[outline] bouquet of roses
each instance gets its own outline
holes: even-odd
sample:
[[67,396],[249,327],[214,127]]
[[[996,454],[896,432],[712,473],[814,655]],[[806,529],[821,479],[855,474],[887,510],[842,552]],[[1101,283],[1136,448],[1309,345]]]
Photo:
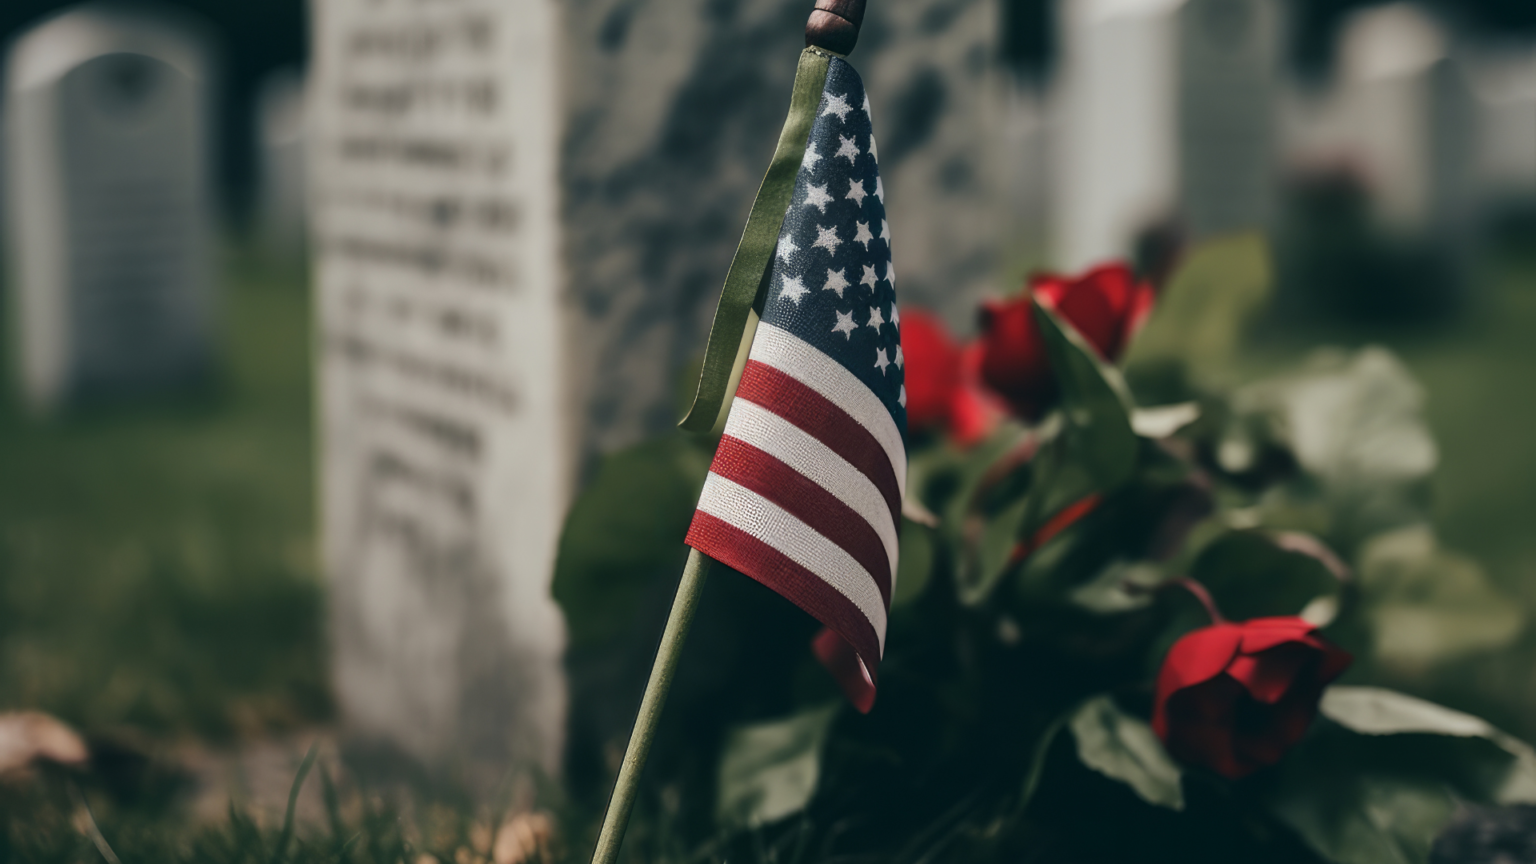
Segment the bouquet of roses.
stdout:
[[[922,309],[901,310],[911,461],[879,704],[866,716],[846,707],[805,648],[813,625],[748,579],[715,579],[678,681],[654,769],[657,793],[637,831],[639,849],[800,860],[1325,860],[1351,863],[1424,861],[1459,806],[1536,801],[1536,752],[1481,720],[1381,686],[1429,666],[1504,645],[1523,628],[1523,614],[1496,594],[1473,563],[1437,546],[1423,499],[1436,451],[1419,414],[1420,392],[1398,362],[1382,349],[1318,355],[1297,371],[1243,384],[1233,370],[1242,333],[1267,297],[1268,264],[1260,241],[1238,237],[1197,248],[1162,286],[1117,263],[1074,277],[1036,276],[1019,296],[982,306],[980,336],[962,345]],[[574,790],[602,790],[651,646],[683,552],[679,544],[710,459],[711,443],[673,436],[608,458],[570,514],[555,586],[570,623],[574,706],[570,765]]]

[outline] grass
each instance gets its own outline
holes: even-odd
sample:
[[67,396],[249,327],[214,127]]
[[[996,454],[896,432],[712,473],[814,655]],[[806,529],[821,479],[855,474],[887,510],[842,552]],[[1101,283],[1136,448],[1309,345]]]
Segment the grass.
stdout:
[[225,270],[226,329],[221,367],[210,383],[195,392],[157,397],[147,402],[100,405],[43,420],[27,415],[11,389],[0,402],[0,708],[28,707],[49,711],[93,735],[123,730],[218,740],[313,723],[330,715],[320,633],[321,594],[315,564],[308,293],[302,279],[261,267],[245,255],[230,253]]

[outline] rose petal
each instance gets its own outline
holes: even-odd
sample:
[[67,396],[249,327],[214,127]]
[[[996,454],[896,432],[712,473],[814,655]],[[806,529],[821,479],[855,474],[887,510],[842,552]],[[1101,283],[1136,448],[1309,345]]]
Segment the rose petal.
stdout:
[[1242,651],[1246,654],[1257,654],[1288,642],[1302,641],[1317,628],[1300,617],[1286,616],[1268,618],[1252,619],[1242,624],[1243,630]]
[[1160,674],[1157,688],[1159,693],[1169,693],[1211,679],[1222,672],[1239,649],[1243,633],[1239,626],[1231,624],[1218,624],[1192,631],[1179,639],[1169,651]]
[[1272,705],[1280,700],[1302,672],[1314,673],[1321,655],[1317,648],[1301,642],[1288,642],[1254,655],[1244,653],[1234,658],[1227,668],[1227,674],[1244,685],[1249,694],[1259,702]]

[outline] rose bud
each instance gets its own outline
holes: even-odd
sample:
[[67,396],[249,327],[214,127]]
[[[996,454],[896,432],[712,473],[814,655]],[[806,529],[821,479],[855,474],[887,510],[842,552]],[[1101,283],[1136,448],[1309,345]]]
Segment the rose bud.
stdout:
[[1026,294],[1011,300],[984,302],[982,311],[983,351],[980,374],[987,385],[1006,398],[1020,417],[1036,417],[1056,397],[1056,387],[1044,342],[1032,309],[1034,301],[1053,311],[1072,327],[1108,362],[1117,362],[1150,312],[1156,293],[1151,283],[1137,278],[1127,266],[1117,263],[1101,265],[1074,279],[1046,273],[1032,277]]
[[1351,655],[1316,634],[1315,626],[1298,617],[1269,617],[1234,623],[1221,621],[1189,633],[1175,643],[1165,659],[1157,683],[1151,726],[1174,757],[1188,764],[1202,766],[1234,780],[1278,762],[1289,749],[1301,740],[1316,715],[1323,689],[1342,674],[1352,661]]
[[929,312],[902,309],[901,327],[909,428],[915,431],[943,430],[962,446],[974,444],[991,433],[1004,412],[996,397],[983,391],[979,382],[979,346],[960,347],[952,339],[941,321]]

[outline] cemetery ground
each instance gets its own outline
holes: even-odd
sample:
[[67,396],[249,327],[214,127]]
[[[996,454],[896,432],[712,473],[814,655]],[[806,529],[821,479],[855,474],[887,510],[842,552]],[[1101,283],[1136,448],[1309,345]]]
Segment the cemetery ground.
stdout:
[[[251,251],[234,245],[223,253],[225,350],[219,376],[195,392],[136,404],[102,405],[43,422],[29,418],[9,390],[0,409],[0,709],[48,711],[83,732],[98,754],[90,771],[74,775],[46,772],[0,780],[0,861],[94,861],[93,825],[122,861],[419,861],[417,849],[466,864],[497,839],[470,808],[447,804],[396,810],[371,794],[355,795],[330,767],[310,772],[298,823],[289,837],[281,811],[308,741],[327,738],[334,719],[326,678],[322,583],[316,559],[310,301],[302,274],[262,263]],[[1268,338],[1248,354],[1247,366],[1256,373],[1294,359],[1307,344],[1381,342],[1399,351],[1429,392],[1428,415],[1442,452],[1435,489],[1437,522],[1447,545],[1475,555],[1505,590],[1536,610],[1536,539],[1527,526],[1536,504],[1536,450],[1528,442],[1535,420],[1536,258],[1505,256],[1481,270],[1478,306],[1452,325],[1374,332],[1315,331]],[[1405,688],[1483,716],[1526,739],[1536,738],[1536,627],[1514,649],[1444,670],[1402,670]],[[258,785],[244,755],[265,753],[268,789],[256,806],[238,794],[226,810],[223,785]],[[580,852],[595,814],[561,812],[567,849]],[[91,804],[94,824],[74,802]]]

